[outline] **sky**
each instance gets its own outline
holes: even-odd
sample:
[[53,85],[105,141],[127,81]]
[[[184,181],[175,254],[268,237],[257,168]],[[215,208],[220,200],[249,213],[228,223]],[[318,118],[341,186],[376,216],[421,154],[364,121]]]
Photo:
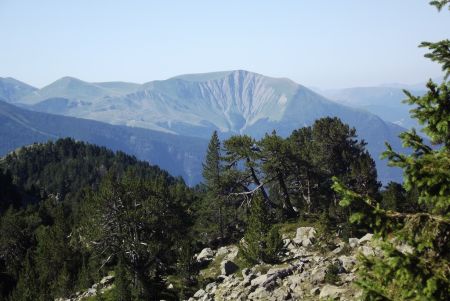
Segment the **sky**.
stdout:
[[181,74],[243,69],[275,77],[286,77],[307,86],[325,89],[397,83],[413,84],[423,82],[428,78],[441,76],[440,66],[422,57],[426,51],[417,47],[421,41],[433,41],[450,38],[450,13],[446,10],[439,13],[424,0],[271,0],[221,0],[162,0],[158,1],[70,0],[0,0],[0,77],[12,77],[38,87],[44,86],[64,76],[73,76],[90,82],[107,81],[126,81],[139,83],[168,78]]

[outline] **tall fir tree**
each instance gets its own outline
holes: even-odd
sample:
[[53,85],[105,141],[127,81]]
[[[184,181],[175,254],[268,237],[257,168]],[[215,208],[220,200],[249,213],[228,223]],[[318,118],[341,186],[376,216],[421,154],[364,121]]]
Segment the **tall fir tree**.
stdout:
[[224,178],[221,151],[221,143],[219,139],[217,131],[214,131],[211,137],[208,147],[205,160],[203,164],[203,176],[207,191],[202,206],[199,211],[199,224],[201,224],[202,232],[207,235],[210,242],[218,239],[219,244],[223,244],[233,233],[229,233],[230,228],[233,218],[233,204],[227,201],[224,196],[225,184]]

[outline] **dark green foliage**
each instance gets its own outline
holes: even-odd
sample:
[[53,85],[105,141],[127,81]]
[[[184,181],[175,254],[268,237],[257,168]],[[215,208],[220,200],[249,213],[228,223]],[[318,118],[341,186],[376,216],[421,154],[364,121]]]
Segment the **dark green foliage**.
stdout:
[[[83,210],[85,219],[80,234],[86,240],[93,252],[103,260],[103,264],[107,264],[113,259],[118,256],[123,264],[136,281],[133,285],[139,289],[142,298],[156,297],[158,292],[151,290],[152,283],[173,261],[174,243],[186,234],[188,217],[184,215],[184,199],[180,199],[179,188],[170,186],[165,182],[158,179],[152,181],[142,179],[132,172],[127,172],[121,180],[111,175],[103,180],[98,191],[87,198]],[[186,198],[188,194],[187,188],[182,197]]]
[[169,176],[167,172],[163,171],[157,167],[151,166],[146,162],[139,161],[134,157],[119,152],[115,153],[105,148],[74,141],[73,139],[67,138],[44,144],[36,144],[23,148],[9,155],[0,163],[0,167],[9,171],[13,178],[15,184],[27,190],[37,190],[38,194],[42,192],[57,196],[59,200],[66,200],[79,202],[82,197],[82,189],[86,187],[96,188],[100,181],[110,170],[117,174],[122,174],[127,168],[131,167],[140,175],[144,177],[161,177],[173,183],[175,180]]
[[21,272],[15,289],[11,296],[11,300],[18,301],[27,301],[44,300],[46,299],[41,299],[38,280],[39,275],[36,270],[31,254],[28,252],[24,259],[24,263],[22,272]]
[[383,209],[404,212],[415,212],[421,209],[418,203],[417,190],[416,188],[411,188],[408,192],[400,183],[390,182],[382,192],[381,191],[382,199],[381,205]]
[[356,133],[354,129],[343,123],[337,118],[320,118],[311,126],[294,131],[291,136],[285,139],[273,133],[257,141],[247,136],[233,136],[224,142],[225,154],[222,158],[226,167],[224,173],[228,175],[227,192],[230,199],[237,200],[245,204],[251,195],[257,192],[261,193],[267,206],[272,209],[281,210],[285,218],[291,218],[306,213],[318,213],[329,210],[331,216],[339,222],[346,222],[349,214],[337,206],[335,195],[331,188],[332,176],[336,176],[348,185],[363,194],[377,198],[380,185],[377,179],[377,174],[374,162],[365,149],[365,142],[356,140]]
[[222,168],[220,160],[220,141],[217,134],[217,131],[214,131],[208,146],[208,150],[207,150],[205,162],[203,165],[203,175],[205,183],[209,190],[213,190],[218,194],[220,193],[221,185],[221,176]]
[[279,258],[280,254],[279,254],[283,247],[283,243],[282,238],[279,232],[279,228],[276,226],[272,226],[269,232],[265,241],[265,248],[264,261],[268,263],[275,263],[279,261]]
[[331,284],[336,285],[339,281],[340,280],[339,275],[341,268],[337,262],[336,262],[328,265],[326,270],[325,273],[325,279],[324,277],[325,282]]
[[13,184],[13,180],[10,172],[6,171],[4,172],[0,169],[0,214],[2,213],[11,206],[17,208],[21,206],[21,200],[22,198],[20,188]]
[[198,268],[194,259],[194,249],[190,242],[191,241],[184,241],[179,248],[179,254],[177,264],[177,269],[178,275],[182,277],[182,278],[187,284],[195,282],[195,278],[198,272]]
[[[439,11],[443,8],[448,4],[450,3],[450,0],[433,0],[435,1],[431,1],[430,4],[436,7]],[[450,11],[450,7],[449,5],[449,9]],[[448,68],[449,70],[450,68],[450,67]]]
[[196,209],[197,217],[196,230],[202,238],[199,239],[213,246],[216,243],[223,244],[234,237],[236,228],[232,226],[236,223],[235,215],[236,209],[236,204],[225,198],[225,191],[227,190],[221,153],[221,146],[216,130],[212,136],[207,150],[205,162],[203,165],[203,175],[205,183],[206,192],[202,201]]
[[244,241],[240,247],[243,257],[250,263],[260,263],[264,262],[271,263],[278,261],[278,254],[282,247],[282,241],[277,228],[272,228],[267,208],[259,195],[252,202],[247,228],[244,237]]
[[[161,206],[173,205],[170,210],[174,215],[164,215],[164,210],[158,210],[165,221],[159,224],[172,233],[186,233],[190,219],[186,214],[186,209],[192,202],[193,197],[189,189],[180,181],[171,177],[164,171],[122,153],[115,153],[106,149],[67,139],[45,144],[38,144],[16,151],[0,161],[0,177],[1,185],[0,202],[14,206],[0,214],[0,301],[10,295],[13,300],[51,300],[57,297],[67,296],[76,290],[85,289],[100,279],[107,268],[112,268],[110,264],[102,268],[99,256],[93,256],[91,248],[87,248],[85,237],[80,236],[82,225],[80,221],[90,216],[91,212],[85,211],[87,196],[95,194],[101,181],[107,174],[122,178],[127,172],[152,185],[152,191],[159,195],[167,194],[170,199],[169,203],[160,202]],[[173,262],[176,255],[169,247],[165,251],[164,262]],[[130,184],[130,191],[135,191],[136,184]],[[166,272],[162,269],[155,272],[159,274]],[[132,197],[140,195],[135,192]]]
[[114,282],[115,286],[114,295],[116,301],[131,301],[132,299],[131,288],[131,284],[130,277],[125,267],[122,262],[123,261],[119,259],[119,261],[115,269],[115,278]]

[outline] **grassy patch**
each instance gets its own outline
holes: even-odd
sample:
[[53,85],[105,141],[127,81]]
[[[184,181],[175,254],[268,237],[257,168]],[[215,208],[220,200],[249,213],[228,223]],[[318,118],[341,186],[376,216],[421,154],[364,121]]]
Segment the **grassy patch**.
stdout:
[[221,273],[221,269],[220,265],[226,255],[222,255],[220,256],[216,256],[212,262],[204,269],[200,271],[199,278],[200,278],[200,282],[208,281],[207,283],[212,282],[210,281],[208,280],[215,280]]

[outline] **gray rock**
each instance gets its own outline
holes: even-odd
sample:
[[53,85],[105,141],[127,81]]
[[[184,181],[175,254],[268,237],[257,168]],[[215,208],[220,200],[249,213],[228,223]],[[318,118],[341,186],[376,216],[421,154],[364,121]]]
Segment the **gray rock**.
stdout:
[[374,234],[369,233],[365,234],[362,238],[360,238],[358,242],[360,243],[358,244],[363,244],[372,240],[373,236],[373,235]]
[[221,274],[223,275],[227,275],[227,276],[232,274],[236,272],[239,268],[235,263],[229,260],[226,260],[221,263]]
[[315,228],[311,227],[301,227],[297,229],[296,236],[293,241],[297,244],[301,245],[305,247],[309,246],[313,244],[315,240],[316,231]]
[[254,287],[262,285],[266,280],[267,280],[268,276],[264,274],[265,275],[262,275],[256,278],[251,281],[251,286]]
[[206,291],[202,289],[199,290],[195,293],[193,297],[198,299],[204,297],[202,296],[206,295]]
[[341,252],[344,248],[345,247],[345,243],[344,242],[340,242],[336,248],[332,251],[333,254],[337,254]]
[[266,274],[269,275],[275,274],[276,273],[280,271],[286,269],[284,268],[272,268],[268,270]]
[[207,286],[206,284],[205,291],[212,294],[213,294],[217,288],[217,284],[214,282],[209,283]]
[[256,290],[249,295],[249,300],[269,300],[273,299],[272,297],[271,299],[267,291],[264,287],[257,287]]
[[109,275],[111,276],[106,276],[101,279],[100,282],[101,285],[104,286],[111,284],[114,280],[114,276],[113,276]]
[[352,248],[354,248],[358,246],[359,244],[359,239],[355,238],[349,238],[349,246]]
[[210,248],[205,248],[198,254],[196,258],[197,262],[202,263],[208,262],[213,260],[214,256],[214,251]]
[[224,255],[228,254],[229,251],[227,247],[220,247],[217,251],[216,256],[224,256]]
[[335,299],[341,296],[345,291],[345,289],[340,288],[336,286],[330,285],[325,285],[321,290],[320,292],[319,299]]
[[342,266],[347,273],[351,272],[353,269],[356,263],[356,258],[351,256],[341,256],[338,258]]
[[359,249],[364,256],[375,256],[375,253],[373,248],[369,246],[364,245],[366,246],[361,246]]
[[356,279],[356,275],[352,273],[348,274],[343,274],[341,278],[341,281],[346,282],[352,282]]
[[316,284],[323,283],[325,278],[326,272],[324,266],[323,268],[319,268],[312,271],[311,274],[310,279],[312,284]]

